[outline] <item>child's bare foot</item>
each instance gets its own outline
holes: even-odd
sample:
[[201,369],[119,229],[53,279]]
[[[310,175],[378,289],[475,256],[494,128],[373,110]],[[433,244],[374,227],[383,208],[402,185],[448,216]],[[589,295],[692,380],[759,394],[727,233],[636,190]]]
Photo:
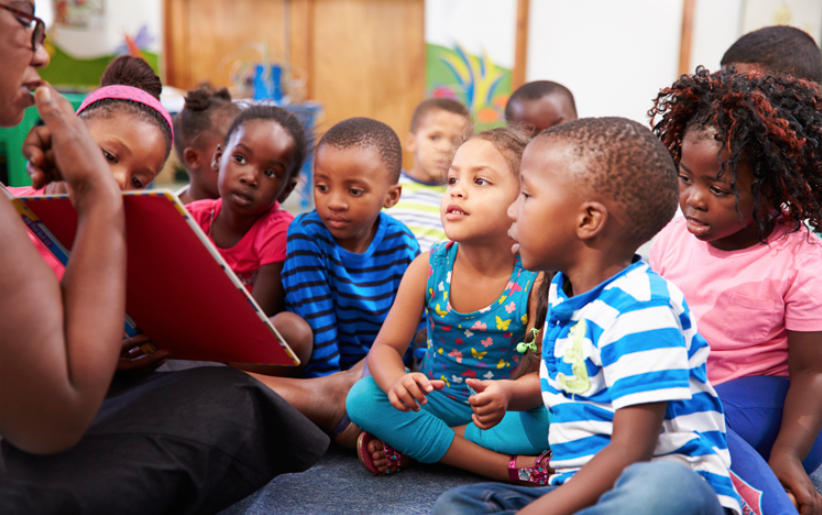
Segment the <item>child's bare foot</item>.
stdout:
[[[393,455],[392,459],[386,459],[386,446],[383,441],[367,433],[363,433],[362,437],[358,440],[358,451],[361,461],[365,467],[375,474],[385,475],[392,474],[403,468],[415,462],[411,457],[404,456],[397,451],[390,448]],[[369,465],[367,457],[370,457],[370,467]]]

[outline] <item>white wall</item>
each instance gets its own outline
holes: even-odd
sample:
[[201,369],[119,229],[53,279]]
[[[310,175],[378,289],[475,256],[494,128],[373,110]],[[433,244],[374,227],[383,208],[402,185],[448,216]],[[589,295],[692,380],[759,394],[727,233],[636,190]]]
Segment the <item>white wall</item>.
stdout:
[[562,83],[574,93],[579,117],[600,116],[622,116],[645,123],[647,110],[660,87],[670,84],[676,78],[682,15],[682,0],[619,0],[580,0],[572,2],[561,0],[531,0],[526,81],[545,79]]
[[721,57],[740,35],[742,8],[743,0],[696,0],[691,53],[691,64],[690,71],[694,71],[697,65],[702,65],[712,71],[718,70]]

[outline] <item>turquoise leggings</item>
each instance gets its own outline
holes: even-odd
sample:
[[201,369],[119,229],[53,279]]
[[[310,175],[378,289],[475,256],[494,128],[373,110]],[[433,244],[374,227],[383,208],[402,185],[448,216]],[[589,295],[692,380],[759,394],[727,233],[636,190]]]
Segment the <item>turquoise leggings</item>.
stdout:
[[485,448],[501,453],[515,455],[536,455],[548,449],[548,434],[549,420],[547,408],[542,406],[527,412],[508,412],[499,424],[488,430],[480,430],[471,421],[472,410],[468,405],[452,399],[439,391],[435,391],[427,395],[427,404],[419,411],[402,412],[391,406],[387,396],[370,376],[357,382],[348,394],[346,406],[349,417],[359,427],[372,434],[400,452],[423,463],[434,463],[440,461],[450,447],[454,437],[453,427],[467,425],[464,438]]

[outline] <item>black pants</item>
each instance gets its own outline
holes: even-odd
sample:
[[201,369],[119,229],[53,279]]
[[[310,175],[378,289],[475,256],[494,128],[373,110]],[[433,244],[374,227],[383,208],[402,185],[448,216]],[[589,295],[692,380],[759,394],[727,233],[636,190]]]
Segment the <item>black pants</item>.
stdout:
[[0,450],[0,512],[7,514],[205,514],[216,513],[259,489],[279,474],[304,471],[316,463],[328,448],[329,438],[284,400],[247,374],[225,367],[207,367],[173,372],[156,372],[143,379],[116,380],[90,429],[74,449],[52,456],[33,456],[3,441]]

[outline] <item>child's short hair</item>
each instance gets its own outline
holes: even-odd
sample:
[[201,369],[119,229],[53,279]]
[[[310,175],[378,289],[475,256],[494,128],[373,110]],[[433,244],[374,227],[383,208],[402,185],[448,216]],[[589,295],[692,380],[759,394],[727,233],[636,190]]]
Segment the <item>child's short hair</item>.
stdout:
[[465,118],[468,124],[472,123],[471,115],[467,107],[459,101],[447,98],[431,98],[423,101],[416,107],[413,113],[410,128],[410,133],[416,133],[422,120],[428,113],[436,110],[440,110],[456,114]]
[[523,153],[527,145],[530,140],[525,134],[517,130],[507,127],[499,127],[482,132],[473,136],[469,139],[480,139],[488,141],[494,145],[498,152],[505,158],[515,177],[519,178],[520,166]]
[[317,146],[317,152],[324,145],[329,145],[341,149],[348,149],[354,147],[358,147],[372,150],[377,153],[389,172],[389,179],[392,185],[398,182],[402,166],[402,148],[398,137],[394,131],[386,124],[373,119],[362,117],[355,117],[340,122],[336,124],[324,134]]
[[293,161],[287,170],[288,178],[293,178],[300,170],[307,156],[308,148],[308,141],[302,125],[294,114],[285,109],[271,105],[255,104],[244,110],[235,118],[226,135],[224,144],[227,145],[233,133],[246,122],[257,120],[268,120],[279,124],[293,139],[295,144]]
[[585,118],[567,122],[544,131],[536,139],[543,143],[558,139],[572,147],[574,155],[579,157],[583,169],[580,178],[589,191],[606,198],[618,205],[627,218],[624,237],[639,245],[649,240],[671,220],[677,209],[679,192],[678,179],[676,168],[667,150],[648,128],[634,121],[617,117]]
[[196,136],[210,129],[212,125],[212,115],[219,111],[235,115],[241,111],[240,107],[233,103],[227,88],[213,89],[211,85],[207,82],[186,93],[184,107],[174,118],[175,142],[175,151],[180,162],[184,162],[183,155],[184,150]]
[[[141,58],[125,55],[115,59],[108,65],[101,78],[100,87],[119,85],[135,87],[148,93],[159,101],[162,90],[162,83],[149,64]],[[171,128],[161,114],[145,104],[129,100],[112,98],[103,98],[87,106],[79,116],[85,119],[92,119],[98,117],[109,117],[116,109],[121,109],[155,125],[161,130],[166,144],[166,157],[170,154],[172,143]]]
[[687,129],[716,129],[715,140],[729,147],[730,158],[722,164],[722,170],[730,170],[733,175],[732,186],[737,197],[737,167],[740,160],[750,165],[754,175],[751,191],[755,201],[753,217],[760,227],[760,241],[764,242],[776,223],[775,217],[762,212],[761,199],[767,198],[776,209],[783,207],[781,219],[797,231],[805,220],[816,230],[822,229],[822,109],[822,96],[817,84],[790,76],[737,75],[728,69],[711,74],[700,66],[695,75],[684,75],[670,87],[661,90],[650,113],[652,125],[659,114],[662,118],[653,128],[678,165],[681,158],[682,142]]
[[822,55],[819,47],[810,35],[799,29],[788,26],[770,26],[746,34],[739,38],[724,54],[720,64],[724,66],[734,63],[749,63],[762,65],[770,74],[785,74],[813,81],[817,83],[822,83]]
[[567,99],[576,117],[576,109],[574,97],[571,91],[561,84],[552,81],[540,80],[523,84],[513,92],[506,104],[505,111],[505,118],[509,123],[514,121],[514,115],[512,111],[513,104],[524,101],[535,100],[554,94],[564,95]]

